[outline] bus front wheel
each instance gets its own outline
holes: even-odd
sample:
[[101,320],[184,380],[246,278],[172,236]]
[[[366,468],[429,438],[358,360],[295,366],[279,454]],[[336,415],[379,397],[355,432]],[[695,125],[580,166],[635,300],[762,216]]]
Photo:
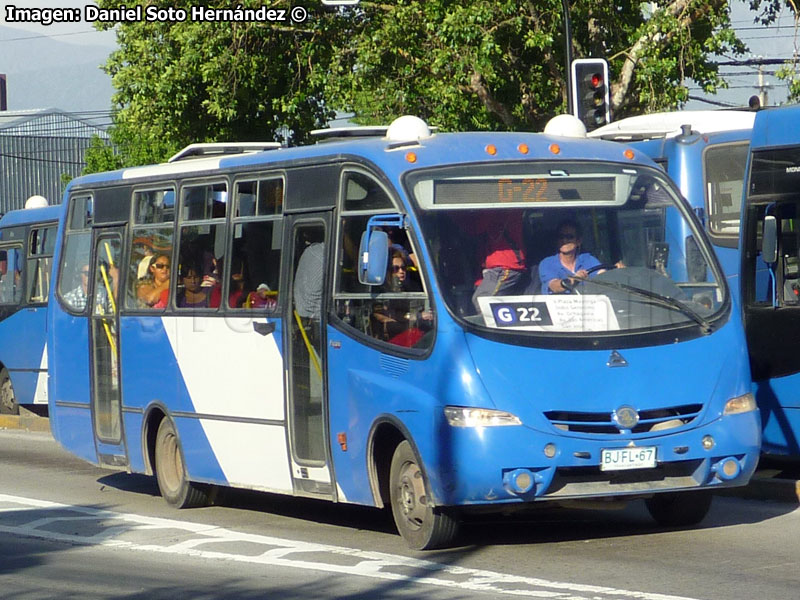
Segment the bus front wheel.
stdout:
[[16,399],[10,377],[7,369],[3,368],[0,372],[0,414],[19,415],[19,406]]
[[428,500],[422,470],[408,441],[402,441],[394,452],[390,469],[390,495],[391,507],[395,523],[399,533],[413,550],[423,550],[436,548],[448,545],[456,536],[458,529],[458,521],[446,511],[432,507]]
[[208,491],[206,487],[189,481],[177,432],[173,424],[167,417],[161,421],[157,432],[155,444],[155,466],[157,482],[162,496],[169,504],[179,508],[189,508],[208,505]]
[[709,491],[693,491],[677,493],[660,493],[644,501],[650,514],[659,525],[667,527],[679,527],[695,525],[704,519],[709,511],[713,497]]

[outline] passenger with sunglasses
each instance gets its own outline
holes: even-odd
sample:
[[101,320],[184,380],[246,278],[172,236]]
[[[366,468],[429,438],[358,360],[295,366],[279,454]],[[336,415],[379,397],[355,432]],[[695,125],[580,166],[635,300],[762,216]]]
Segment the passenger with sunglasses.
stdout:
[[137,286],[137,296],[143,308],[166,308],[169,293],[170,275],[170,256],[162,253],[157,253],[151,257],[148,269],[148,273],[144,278],[140,280]]
[[[433,316],[431,311],[423,309],[425,304],[416,299],[410,299],[394,296],[375,304],[373,308],[373,332],[375,337],[396,345],[407,347],[415,346],[431,328]],[[387,294],[422,291],[421,285],[409,273],[409,262],[404,251],[396,250],[392,252],[383,291]]]
[[394,250],[391,255],[390,262],[385,282],[386,291],[397,292],[420,291],[421,287],[409,275],[409,261],[406,257],[407,255],[401,250]]
[[[543,259],[539,266],[539,274],[542,294],[551,294],[566,293],[570,291],[562,283],[563,279],[577,280],[572,278],[586,278],[590,276],[588,271],[601,264],[599,260],[589,253],[581,253],[581,247],[582,241],[580,228],[576,221],[568,219],[560,222],[557,228],[557,254]],[[597,271],[591,275],[597,274],[603,271]]]

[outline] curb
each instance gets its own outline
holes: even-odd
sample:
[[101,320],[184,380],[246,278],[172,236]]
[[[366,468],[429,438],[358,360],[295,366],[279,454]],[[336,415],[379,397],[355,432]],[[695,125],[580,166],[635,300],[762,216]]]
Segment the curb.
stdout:
[[49,419],[30,413],[26,412],[19,415],[0,415],[0,429],[11,429],[43,433],[50,433],[50,428]]
[[762,500],[769,500],[783,502],[800,503],[800,481],[793,479],[786,479],[774,477],[757,477],[752,479],[749,485],[741,489],[741,496],[746,498]]

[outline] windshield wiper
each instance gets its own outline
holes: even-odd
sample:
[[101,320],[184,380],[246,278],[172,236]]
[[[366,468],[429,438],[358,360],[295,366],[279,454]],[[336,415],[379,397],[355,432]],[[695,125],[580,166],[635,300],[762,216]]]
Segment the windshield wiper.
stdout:
[[710,322],[692,308],[677,299],[667,296],[645,289],[618,282],[609,282],[593,279],[573,276],[569,278],[582,282],[587,282],[591,284],[626,292],[652,300],[654,304],[679,311],[694,320],[700,327],[703,334],[708,335],[713,331]]

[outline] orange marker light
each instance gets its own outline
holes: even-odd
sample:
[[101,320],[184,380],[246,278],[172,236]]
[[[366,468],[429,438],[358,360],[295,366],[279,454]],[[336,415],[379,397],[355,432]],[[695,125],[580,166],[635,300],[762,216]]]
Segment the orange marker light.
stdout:
[[417,155],[413,152],[410,152],[406,153],[405,158],[409,163],[415,163],[417,160]]
[[634,159],[635,155],[634,151],[630,149],[626,149],[624,152],[624,155],[627,159],[632,160]]
[[485,150],[488,154],[492,156],[496,155],[497,151],[497,150],[496,146],[492,144],[488,144],[485,148]]
[[556,155],[560,153],[560,148],[558,144],[552,143],[549,147],[550,152]]
[[529,148],[527,144],[522,143],[518,145],[518,150],[522,155],[528,154],[529,150]]

